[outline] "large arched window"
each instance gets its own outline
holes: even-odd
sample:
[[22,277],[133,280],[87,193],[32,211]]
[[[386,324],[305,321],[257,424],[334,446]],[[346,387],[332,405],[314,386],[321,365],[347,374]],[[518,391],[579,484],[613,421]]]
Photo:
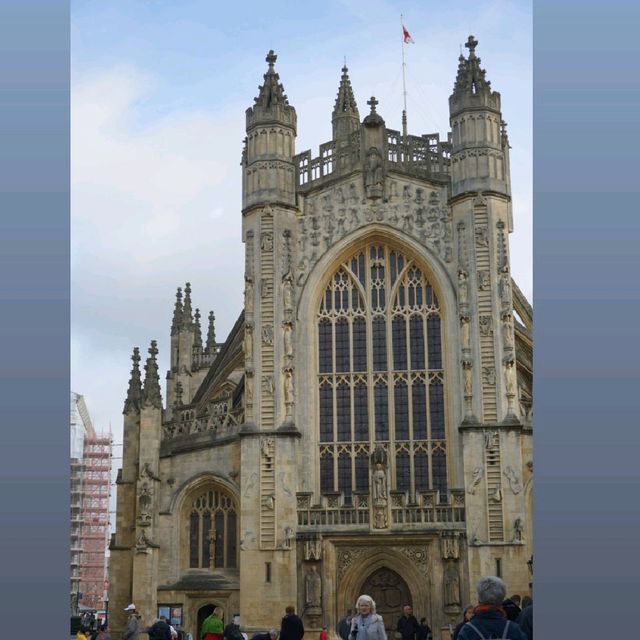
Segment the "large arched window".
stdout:
[[227,493],[215,488],[208,488],[196,493],[190,501],[188,513],[189,523],[188,527],[189,537],[189,568],[204,568],[208,569],[225,568],[237,568],[238,542],[237,509],[232,498]]
[[320,486],[322,492],[342,491],[348,503],[354,491],[369,490],[370,455],[377,444],[382,444],[388,451],[392,489],[407,491],[410,495],[429,489],[440,490],[442,499],[446,499],[447,475],[445,430],[446,418],[442,342],[441,309],[436,295],[425,274],[409,256],[381,243],[371,243],[344,262],[335,272],[326,288],[317,314],[319,409]]

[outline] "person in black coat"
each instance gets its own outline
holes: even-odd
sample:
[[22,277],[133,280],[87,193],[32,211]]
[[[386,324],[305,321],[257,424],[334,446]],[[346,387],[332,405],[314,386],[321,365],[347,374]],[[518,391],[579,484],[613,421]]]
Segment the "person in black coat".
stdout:
[[341,618],[336,626],[336,630],[338,634],[342,640],[349,640],[350,629],[351,625],[351,621],[353,612],[352,609],[347,609],[346,615],[342,618]]
[[280,640],[302,640],[305,632],[303,623],[299,616],[295,615],[295,608],[292,606],[287,606],[285,610],[285,615],[282,619],[280,633]]
[[531,604],[524,608],[521,613],[517,620],[517,621],[528,640],[532,640],[533,636],[533,605]]
[[166,620],[166,618],[163,614],[148,630],[147,632],[149,635],[150,640],[171,640],[171,629],[169,625]]
[[403,614],[398,621],[396,631],[401,634],[402,640],[416,640],[416,634],[418,633],[420,625],[413,614],[413,608],[409,605],[405,605],[403,608]]
[[416,640],[427,640],[431,634],[431,630],[429,626],[426,621],[426,618],[422,617],[420,621],[419,627],[416,636]]

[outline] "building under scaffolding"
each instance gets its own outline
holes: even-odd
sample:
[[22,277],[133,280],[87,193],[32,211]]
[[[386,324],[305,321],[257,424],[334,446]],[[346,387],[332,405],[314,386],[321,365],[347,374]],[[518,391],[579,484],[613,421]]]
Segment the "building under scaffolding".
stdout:
[[96,434],[83,397],[72,392],[71,397],[71,557],[70,573],[71,577],[71,612],[74,616],[87,609],[103,609],[107,587],[107,561],[106,552],[109,536],[109,504],[112,446],[112,434]]

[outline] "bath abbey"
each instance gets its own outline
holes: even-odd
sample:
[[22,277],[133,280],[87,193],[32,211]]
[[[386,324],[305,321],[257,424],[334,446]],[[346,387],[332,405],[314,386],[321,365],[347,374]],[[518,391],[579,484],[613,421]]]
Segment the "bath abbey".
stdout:
[[508,138],[499,93],[493,89],[476,53],[478,42],[470,36],[460,57],[449,101],[450,132],[413,135],[387,127],[375,96],[357,106],[346,64],[342,69],[331,119],[333,135],[317,151],[296,151],[297,116],[276,70],[276,56],[271,50],[259,92],[246,112],[246,136],[242,150],[242,241],[244,245],[244,307],[223,343],[216,340],[213,313],[203,326],[188,283],[177,291],[170,334],[170,368],[162,391],[155,340],[145,354],[136,347],[124,408],[123,459],[117,482],[116,531],[110,542],[110,622],[114,637],[120,638],[132,602],[147,626],[163,612],[180,629],[199,637],[203,619],[220,606],[226,622],[239,612],[243,632],[278,627],[286,606],[293,605],[313,638],[324,625],[334,635],[336,623],[363,593],[373,596],[391,639],[405,603],[443,639],[475,597],[474,584],[482,574],[503,576],[510,593],[530,594],[532,546],[532,308],[510,275],[509,236],[518,214],[512,212]]

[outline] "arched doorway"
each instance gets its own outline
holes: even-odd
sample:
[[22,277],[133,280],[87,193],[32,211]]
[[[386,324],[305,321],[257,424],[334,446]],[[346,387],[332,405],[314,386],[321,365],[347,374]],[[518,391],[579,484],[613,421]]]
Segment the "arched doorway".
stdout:
[[200,608],[197,613],[197,628],[195,638],[199,639],[201,636],[201,632],[203,621],[214,612],[215,604],[207,604]]
[[359,593],[370,595],[376,603],[376,610],[383,618],[388,638],[393,638],[397,622],[402,614],[402,607],[406,604],[413,605],[410,591],[404,579],[396,572],[386,567],[381,567],[372,573],[363,583]]

